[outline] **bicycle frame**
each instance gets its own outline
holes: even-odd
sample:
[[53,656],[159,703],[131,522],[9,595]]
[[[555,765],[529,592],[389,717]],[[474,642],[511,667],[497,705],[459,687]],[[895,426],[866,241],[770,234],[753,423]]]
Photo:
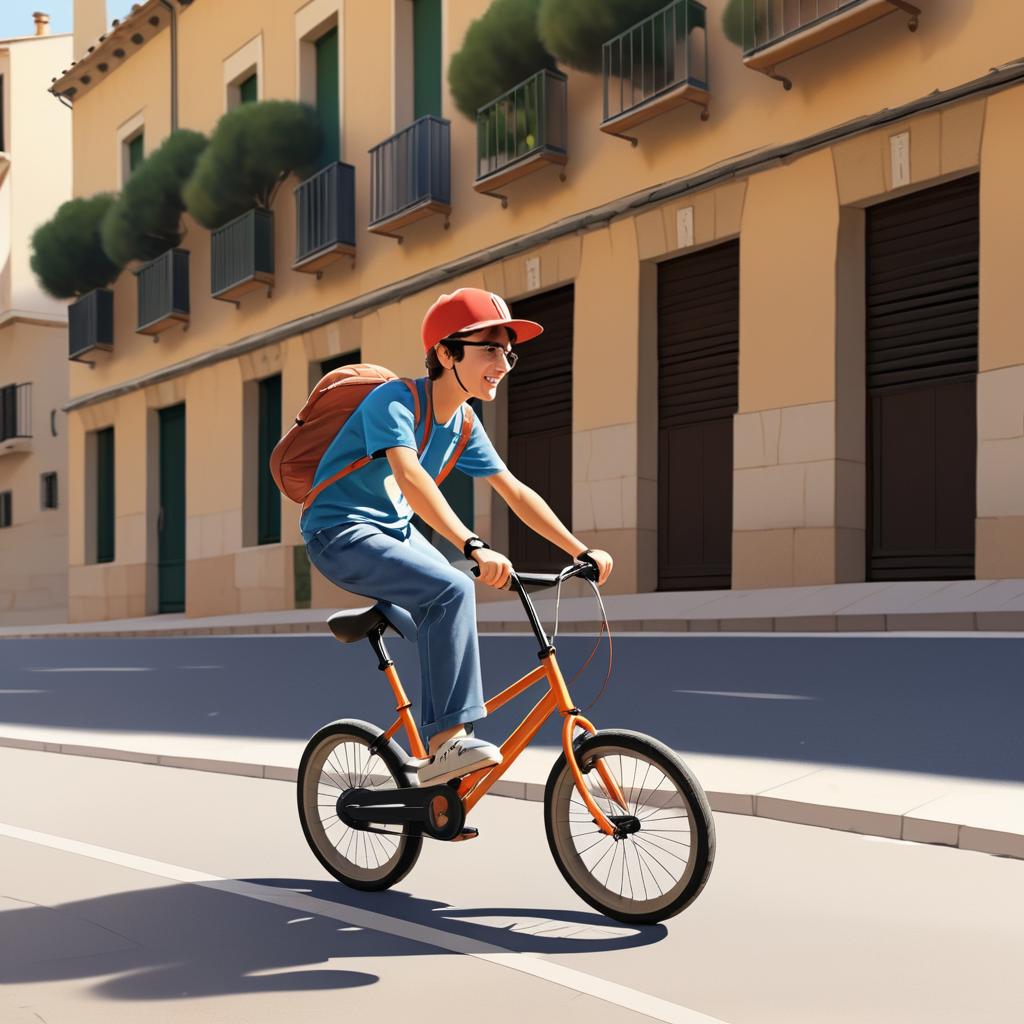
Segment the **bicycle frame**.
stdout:
[[[541,665],[484,703],[489,714],[542,680],[548,682],[548,690],[501,746],[502,760],[500,764],[471,773],[460,780],[458,790],[467,814],[505,773],[529,744],[552,713],[556,711],[563,716],[562,748],[573,775],[576,788],[598,827],[608,835],[616,834],[616,827],[600,809],[587,789],[573,747],[574,733],[577,727],[592,735],[597,730],[573,703],[557,662],[554,648],[541,628],[531,601],[522,586],[521,578],[530,581],[531,577],[513,575],[510,582],[519,593],[534,630],[543,645],[539,655]],[[410,709],[411,705],[392,662],[382,657],[382,667],[395,696],[398,717],[383,736],[388,741],[401,729],[405,730],[414,757],[425,758],[427,753]],[[604,761],[599,759],[596,768],[607,793],[628,814],[628,806],[618,785]]]

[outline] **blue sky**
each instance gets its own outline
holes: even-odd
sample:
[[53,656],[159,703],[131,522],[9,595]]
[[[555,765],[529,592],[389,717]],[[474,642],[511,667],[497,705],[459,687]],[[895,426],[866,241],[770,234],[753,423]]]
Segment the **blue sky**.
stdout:
[[[35,30],[32,15],[34,11],[43,11],[51,15],[51,34],[71,32],[73,27],[73,0],[0,0],[0,39],[14,36],[33,35]],[[122,16],[131,9],[131,0],[107,0],[107,26],[113,18]]]

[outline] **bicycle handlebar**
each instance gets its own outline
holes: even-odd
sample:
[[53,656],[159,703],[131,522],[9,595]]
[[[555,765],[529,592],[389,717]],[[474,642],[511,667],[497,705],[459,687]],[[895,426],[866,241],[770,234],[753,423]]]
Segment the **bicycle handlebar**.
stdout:
[[[599,574],[597,567],[587,562],[571,564],[555,574],[519,573],[511,571],[508,584],[503,589],[513,589],[514,581],[519,583],[518,590],[523,586],[548,587],[554,586],[563,581],[578,576],[589,577],[593,583],[597,583]],[[474,564],[471,569],[474,576],[479,577],[480,573],[480,568],[478,564]]]

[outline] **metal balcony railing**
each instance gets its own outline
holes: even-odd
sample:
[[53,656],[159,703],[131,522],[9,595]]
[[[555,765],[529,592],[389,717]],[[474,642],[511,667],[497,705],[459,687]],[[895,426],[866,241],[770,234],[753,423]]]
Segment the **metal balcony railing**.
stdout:
[[[683,100],[692,100],[706,107],[708,86],[707,19],[705,6],[695,0],[677,0],[607,42],[603,45],[604,123],[622,124],[630,113],[650,105],[652,116]],[[631,124],[647,118],[636,116],[627,120]],[[657,103],[663,97],[674,102]]]
[[113,293],[108,289],[96,289],[84,295],[68,306],[69,359],[77,360],[88,354],[113,351]]
[[910,15],[910,29],[916,28],[918,8],[902,0],[743,0],[742,50],[746,59],[765,47],[772,46],[800,33],[816,34],[819,29],[828,39],[843,32],[828,32],[828,22],[844,20],[849,21],[849,29],[856,28],[879,16],[901,10]]
[[31,383],[5,385],[0,388],[0,443],[21,439],[28,439],[32,437]]
[[450,213],[450,122],[428,114],[371,149],[371,201],[370,230],[383,234],[434,212]]
[[565,163],[567,155],[567,79],[565,75],[545,68],[479,109],[477,116],[477,183],[490,181],[493,185],[500,178],[506,181],[519,174],[508,173],[512,167],[521,163],[539,164],[545,162]]
[[215,230],[211,235],[211,293],[214,298],[237,302],[240,296],[253,289],[272,286],[274,278],[274,246],[273,213],[264,209],[253,209]]
[[324,265],[344,254],[355,254],[355,168],[348,164],[335,161],[304,181],[295,189],[296,213],[296,255],[293,267],[301,270],[318,271]]
[[188,323],[190,317],[189,294],[189,252],[179,249],[169,250],[136,271],[138,307],[137,332],[147,334],[156,334],[178,323]]

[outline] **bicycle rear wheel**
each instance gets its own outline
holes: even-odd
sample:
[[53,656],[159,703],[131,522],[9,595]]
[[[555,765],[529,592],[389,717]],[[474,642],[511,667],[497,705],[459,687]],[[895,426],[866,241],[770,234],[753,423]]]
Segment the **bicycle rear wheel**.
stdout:
[[299,817],[306,840],[319,861],[335,878],[352,888],[371,891],[389,888],[403,878],[414,865],[421,851],[422,837],[418,826],[410,824],[373,826],[382,832],[349,827],[338,815],[338,800],[349,789],[389,790],[409,785],[401,759],[387,742],[375,751],[370,748],[383,731],[368,723],[355,720],[342,720],[323,727],[309,740],[301,759],[298,774],[297,794]]
[[[634,831],[617,839],[600,831],[576,788],[572,772],[563,753],[549,775],[545,795],[545,823],[549,847],[564,878],[582,899],[611,918],[630,923],[656,923],[679,913],[696,898],[707,882],[714,859],[715,837],[712,813],[702,788],[679,757],[665,745],[649,737],[626,730],[606,730],[578,742],[575,752],[589,793],[606,816],[628,820]],[[629,806],[624,808],[610,798],[594,765],[603,758]]]

